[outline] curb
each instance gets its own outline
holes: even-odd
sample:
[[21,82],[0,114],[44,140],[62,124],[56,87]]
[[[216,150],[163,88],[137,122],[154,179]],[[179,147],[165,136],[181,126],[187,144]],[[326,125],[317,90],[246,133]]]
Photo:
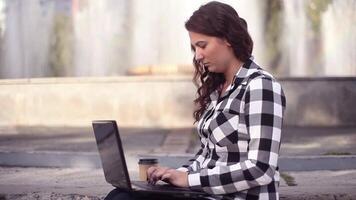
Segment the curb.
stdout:
[[[48,167],[71,168],[101,168],[101,162],[98,153],[78,152],[64,152],[42,151],[40,152],[0,152],[0,166],[34,167]],[[305,171],[328,170],[341,170],[356,169],[356,155],[345,155],[341,156],[281,156],[279,159],[279,166],[281,171]],[[178,167],[183,164],[194,155],[192,154],[162,154],[156,153],[147,155],[143,154],[135,155],[127,151],[126,156],[126,160],[134,158],[145,157],[149,157],[158,158],[161,165],[164,165],[170,167]]]

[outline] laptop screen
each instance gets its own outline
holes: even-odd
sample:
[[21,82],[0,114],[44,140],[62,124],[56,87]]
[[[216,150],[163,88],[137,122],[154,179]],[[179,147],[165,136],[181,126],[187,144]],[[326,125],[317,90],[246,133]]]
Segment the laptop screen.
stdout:
[[111,184],[122,189],[131,190],[131,185],[124,156],[124,154],[116,122],[114,121],[101,120],[99,121],[93,121],[92,123],[98,149],[102,163],[103,168],[106,181]]

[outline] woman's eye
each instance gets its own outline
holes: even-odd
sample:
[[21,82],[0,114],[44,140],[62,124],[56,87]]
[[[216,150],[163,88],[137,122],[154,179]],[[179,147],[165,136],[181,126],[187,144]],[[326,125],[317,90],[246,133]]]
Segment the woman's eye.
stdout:
[[202,49],[206,48],[207,44],[206,45],[205,43],[198,46]]

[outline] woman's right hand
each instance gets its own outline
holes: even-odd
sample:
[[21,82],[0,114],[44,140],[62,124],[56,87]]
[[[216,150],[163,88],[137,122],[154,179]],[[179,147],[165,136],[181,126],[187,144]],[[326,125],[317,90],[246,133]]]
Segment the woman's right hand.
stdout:
[[148,167],[147,174],[147,180],[149,184],[154,184],[158,181],[162,179],[162,176],[171,168],[165,167],[157,166],[153,166],[149,168]]
[[180,187],[188,187],[188,174],[187,172],[183,172],[178,170],[166,167],[154,166],[155,167],[150,167],[147,171],[148,182],[151,184],[155,184],[158,180],[161,180],[170,184]]

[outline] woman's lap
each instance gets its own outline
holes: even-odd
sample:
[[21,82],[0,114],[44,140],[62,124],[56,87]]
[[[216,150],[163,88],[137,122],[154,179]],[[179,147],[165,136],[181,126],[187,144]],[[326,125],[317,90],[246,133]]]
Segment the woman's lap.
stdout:
[[135,200],[135,199],[131,193],[126,191],[121,190],[117,188],[116,188],[110,192],[105,198],[104,200]]
[[170,196],[164,196],[160,195],[148,194],[146,192],[146,195],[133,192],[130,192],[122,190],[118,188],[116,188],[110,192],[105,198],[104,200],[139,200],[148,199],[155,200],[181,200],[184,198],[177,198]]

